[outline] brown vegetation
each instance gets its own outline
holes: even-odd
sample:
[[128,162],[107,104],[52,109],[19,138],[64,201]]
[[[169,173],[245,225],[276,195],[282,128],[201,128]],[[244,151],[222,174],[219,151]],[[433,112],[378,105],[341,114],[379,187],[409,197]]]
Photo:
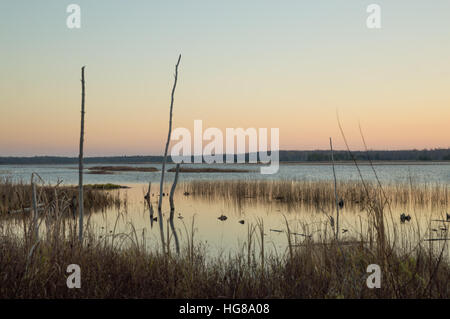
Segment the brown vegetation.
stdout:
[[[40,241],[36,241],[32,231],[33,221],[25,215],[18,222],[21,233],[7,222],[0,227],[0,298],[235,298],[448,298],[450,294],[450,267],[446,256],[447,242],[420,242],[412,247],[400,247],[396,238],[389,238],[385,229],[384,203],[379,192],[365,201],[370,223],[366,237],[349,241],[303,238],[300,243],[295,239],[286,220],[287,249],[270,255],[265,251],[264,238],[265,229],[262,219],[255,225],[249,224],[247,240],[234,255],[211,257],[201,244],[194,243],[194,221],[190,230],[186,230],[186,238],[180,253],[176,255],[171,249],[171,236],[167,235],[166,250],[148,250],[145,234],[139,235],[134,227],[130,233],[110,233],[105,236],[95,235],[87,220],[83,242],[78,242],[76,220],[61,218],[60,205],[54,205],[50,197],[56,188],[40,188],[42,198],[46,199],[41,219],[45,219],[45,228],[41,229]],[[82,270],[82,283],[80,289],[68,289],[66,285],[67,274],[66,269],[69,264],[78,264]],[[366,284],[367,268],[371,263],[381,266],[382,282],[380,289],[369,289]],[[22,192],[30,186],[21,186]]]
[[[234,180],[208,181],[200,180],[182,184],[184,191],[196,196],[211,198],[220,197],[232,200],[242,200],[249,198],[264,202],[276,201],[289,204],[299,204],[323,206],[330,205],[335,202],[334,185],[332,181],[304,181]],[[398,184],[383,185],[383,192],[389,204],[412,205],[433,205],[448,206],[450,198],[449,186],[445,184],[425,184],[421,185]],[[337,186],[339,197],[343,199],[345,205],[357,205],[365,207],[368,203],[380,190],[379,186],[374,183],[348,182],[339,182]]]
[[[9,180],[5,179],[0,181],[0,214],[15,212],[19,213],[23,211],[26,212],[30,211],[32,188],[30,184],[14,183]],[[41,206],[49,207],[54,201],[57,195],[59,207],[66,207],[68,211],[72,214],[72,209],[77,206],[78,190],[76,186],[60,186],[56,187],[48,186],[37,186],[38,201]],[[84,207],[88,210],[101,210],[114,205],[121,205],[121,200],[118,195],[102,191],[112,188],[106,184],[101,187],[98,185],[86,185],[84,188]]]
[[[0,232],[0,268],[2,272],[0,279],[0,298],[445,298],[450,296],[450,266],[442,260],[442,256],[433,254],[420,246],[411,254],[390,251],[386,245],[383,250],[371,249],[356,240],[352,246],[332,242],[328,244],[306,240],[299,246],[290,244],[286,253],[277,255],[265,255],[263,245],[259,245],[260,225],[253,227],[249,225],[249,239],[241,251],[232,256],[209,258],[202,246],[193,244],[193,237],[177,257],[169,249],[164,253],[157,251],[148,251],[145,247],[145,240],[140,241],[136,232],[128,234],[113,234],[103,238],[94,236],[87,227],[83,243],[79,243],[75,232],[69,232],[68,236],[62,235],[60,222],[56,220],[48,227],[46,235],[37,244],[25,236],[21,237],[2,228]],[[367,273],[366,269],[369,264],[378,264],[382,269],[382,285],[380,289],[369,289],[366,284]],[[66,285],[67,274],[66,269],[71,263],[81,266],[82,276],[81,289],[68,289]],[[25,220],[24,229],[28,228]]]

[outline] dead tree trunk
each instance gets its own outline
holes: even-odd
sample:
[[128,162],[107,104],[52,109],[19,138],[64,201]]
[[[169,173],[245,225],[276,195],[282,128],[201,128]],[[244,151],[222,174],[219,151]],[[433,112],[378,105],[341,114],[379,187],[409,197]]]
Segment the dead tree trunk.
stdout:
[[83,192],[83,157],[84,135],[84,128],[85,106],[85,78],[84,73],[85,67],[83,66],[81,70],[82,72],[82,77],[81,81],[82,85],[82,89],[81,112],[81,129],[80,133],[79,156],[79,239],[82,243],[83,235],[83,217],[84,213]]
[[172,126],[173,102],[174,104],[174,95],[176,87],[178,74],[178,68],[181,58],[181,54],[180,54],[175,68],[174,83],[172,90],[171,97],[170,111],[169,124],[169,129],[165,149],[162,166],[161,176],[160,189],[160,196],[158,206],[158,210],[161,211],[162,205],[162,199],[163,189],[165,170],[165,166],[167,159],[168,148],[169,146],[171,136]]
[[158,212],[158,216],[160,229],[163,248],[164,250],[164,236],[163,232],[162,209],[162,204],[163,190],[165,171],[165,167],[167,159],[167,155],[171,136],[172,126],[172,116],[173,112],[174,96],[177,82],[178,74],[178,68],[181,58],[181,53],[176,64],[174,78],[174,82],[171,95],[170,113],[169,122],[169,129],[165,149],[163,160],[161,173],[160,190],[159,195]]

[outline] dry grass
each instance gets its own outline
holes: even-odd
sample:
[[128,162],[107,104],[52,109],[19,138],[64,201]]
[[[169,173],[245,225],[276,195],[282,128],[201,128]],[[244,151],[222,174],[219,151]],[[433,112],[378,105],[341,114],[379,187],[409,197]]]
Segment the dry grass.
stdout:
[[[234,255],[210,257],[201,243],[194,242],[194,220],[189,231],[187,228],[180,255],[176,254],[170,242],[173,237],[167,234],[167,250],[148,249],[145,233],[138,234],[134,227],[129,233],[112,233],[102,237],[95,234],[87,221],[83,244],[78,241],[75,220],[64,218],[58,209],[54,209],[54,214],[48,214],[52,201],[48,197],[43,216],[46,225],[41,230],[39,242],[33,237],[33,220],[25,215],[16,223],[21,223],[23,231],[19,232],[9,223],[0,223],[0,298],[234,298],[450,298],[450,267],[444,253],[448,247],[446,242],[419,244],[412,249],[403,249],[396,244],[395,236],[387,236],[385,228],[385,204],[380,192],[365,200],[370,223],[370,238],[353,239],[349,242],[303,239],[300,244],[292,241],[288,222],[286,228],[288,246],[285,252],[267,253],[264,241],[265,226],[261,219],[254,225],[248,225],[248,238]],[[368,264],[379,264],[382,271],[381,289],[369,289],[366,284]],[[69,264],[78,264],[81,268],[81,289],[67,289],[66,282],[67,276],[66,269]]]
[[[30,184],[18,183],[14,183],[8,179],[2,179],[0,182],[0,215],[23,210],[27,211],[27,208],[31,207],[31,196],[32,192]],[[56,187],[48,186],[37,186],[38,202],[47,206],[53,203],[54,206],[56,195],[58,198],[58,204],[60,208],[65,207],[72,214],[73,203],[78,203],[78,188],[74,186],[60,186]],[[113,206],[119,206],[125,204],[117,193],[105,192],[104,189],[94,185],[87,185],[84,189],[84,205],[86,210],[101,210]]]
[[[99,239],[88,233],[82,246],[78,243],[75,231],[72,237],[48,236],[34,246],[34,242],[8,234],[3,231],[0,246],[0,298],[224,298],[431,298],[448,298],[450,290],[449,282],[450,270],[448,264],[442,262],[439,257],[428,253],[425,249],[419,248],[414,255],[400,255],[391,253],[386,261],[361,243],[348,246],[308,242],[298,247],[290,247],[290,253],[279,256],[264,255],[264,249],[255,237],[259,236],[257,231],[249,235],[249,251],[226,257],[208,258],[202,246],[189,242],[179,256],[146,250],[143,243],[137,240],[138,234],[116,234],[108,239]],[[382,267],[382,288],[370,289],[366,287],[367,266],[374,263]],[[81,268],[81,289],[68,289],[66,285],[66,269],[69,264],[78,264]],[[121,249],[123,238],[128,238],[128,249]]]
[[[234,180],[212,181],[199,180],[183,184],[184,192],[197,196],[213,199],[219,197],[234,201],[247,200],[255,200],[263,202],[276,201],[293,205],[298,204],[322,206],[331,205],[335,202],[333,181],[297,181],[241,180]],[[416,205],[449,206],[449,186],[445,184],[425,184],[421,185],[399,184],[390,184],[383,187],[385,197],[389,204],[406,205]],[[339,182],[338,187],[338,194],[344,201],[345,205],[366,207],[370,201],[381,189],[374,183],[365,183],[366,187],[360,182]]]

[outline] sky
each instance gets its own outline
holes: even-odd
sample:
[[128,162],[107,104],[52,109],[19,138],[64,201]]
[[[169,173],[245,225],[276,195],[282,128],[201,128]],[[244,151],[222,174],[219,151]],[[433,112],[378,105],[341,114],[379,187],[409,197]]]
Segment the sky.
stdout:
[[[347,0],[283,1],[194,0],[186,1],[53,0],[33,1],[0,1],[0,156],[77,155],[80,131],[81,67],[86,65],[86,117],[85,156],[162,154],[167,136],[170,98],[176,59],[182,53],[174,107],[173,126],[193,129],[194,120],[203,120],[203,128],[216,127],[225,132],[225,128],[279,128],[280,149],[328,149],[331,136],[336,150],[345,148],[337,123],[337,112],[352,150],[363,149],[359,128],[361,124],[368,147],[372,149],[414,149],[450,147],[450,0],[425,1],[413,0],[380,1]],[[381,6],[381,29],[368,29],[366,7],[373,2]],[[66,7],[73,2],[81,7],[81,29],[68,29]]]

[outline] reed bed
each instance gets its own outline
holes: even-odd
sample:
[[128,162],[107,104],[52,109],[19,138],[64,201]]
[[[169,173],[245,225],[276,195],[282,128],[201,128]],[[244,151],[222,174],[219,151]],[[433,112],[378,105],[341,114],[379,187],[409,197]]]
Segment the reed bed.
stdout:
[[[15,183],[8,179],[0,179],[0,214],[16,213],[27,212],[31,206],[31,202],[32,188],[30,184],[24,184],[23,182]],[[45,205],[55,204],[56,197],[59,207],[66,207],[69,214],[75,209],[78,204],[78,189],[74,186],[57,186],[57,187],[45,185],[37,186],[38,202]],[[84,207],[88,210],[103,210],[109,207],[125,205],[124,199],[120,197],[118,192],[106,192],[104,188],[100,188],[93,185],[87,185],[84,190]]]
[[[333,181],[300,181],[278,180],[274,181],[266,180],[228,180],[214,181],[196,180],[182,185],[185,194],[207,198],[222,198],[233,201],[254,200],[265,202],[271,202],[275,201],[292,205],[299,204],[320,206],[333,205],[335,201],[334,186]],[[393,205],[448,206],[449,202],[449,185],[443,184],[400,184],[402,183],[383,185],[381,189],[376,183],[363,182],[340,182],[337,186],[339,197],[343,199],[344,205],[366,207],[372,198],[381,192],[384,200]]]

